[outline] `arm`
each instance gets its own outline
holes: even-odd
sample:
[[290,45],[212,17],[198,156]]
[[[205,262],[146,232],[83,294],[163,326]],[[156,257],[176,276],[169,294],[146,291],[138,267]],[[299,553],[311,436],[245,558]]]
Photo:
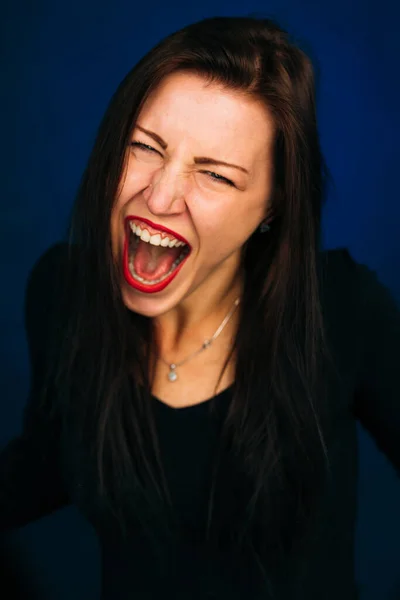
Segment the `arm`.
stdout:
[[55,419],[51,422],[39,405],[39,394],[43,381],[45,369],[45,356],[51,328],[50,316],[57,296],[57,275],[60,271],[62,252],[62,247],[55,247],[46,253],[34,267],[27,286],[25,309],[25,322],[31,367],[31,383],[29,396],[24,415],[22,431],[20,435],[9,442],[0,454],[0,531],[23,526],[64,506],[69,502],[68,495],[63,485],[59,463],[60,423]]
[[378,281],[377,274],[363,264],[356,264],[357,282],[360,295],[361,334],[363,338],[363,357],[357,392],[355,397],[354,410],[355,415],[363,426],[372,436],[381,450],[400,473],[400,310],[388,288]]

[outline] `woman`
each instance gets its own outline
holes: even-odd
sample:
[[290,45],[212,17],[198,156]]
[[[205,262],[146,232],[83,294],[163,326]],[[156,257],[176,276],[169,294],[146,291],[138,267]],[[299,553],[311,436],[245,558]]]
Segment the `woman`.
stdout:
[[391,296],[367,267],[355,262],[346,250],[320,251],[320,223],[326,176],[317,133],[312,62],[275,22],[250,18],[213,18],[189,26],[160,42],[126,77],[115,94],[103,120],[77,197],[68,249],[63,246],[50,250],[34,271],[27,291],[27,328],[33,366],[32,391],[22,435],[7,446],[2,455],[1,528],[15,528],[74,502],[95,527],[102,548],[103,598],[196,598],[355,599],[353,540],[356,493],[356,418],[369,430],[397,468],[400,458],[397,370],[400,342],[400,314]]

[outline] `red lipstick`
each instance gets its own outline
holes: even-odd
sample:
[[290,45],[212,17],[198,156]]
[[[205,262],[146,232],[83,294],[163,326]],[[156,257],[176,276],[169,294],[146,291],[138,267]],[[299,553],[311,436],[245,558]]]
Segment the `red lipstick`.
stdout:
[[[129,285],[131,287],[143,293],[156,293],[161,291],[167,287],[177,275],[186,261],[191,252],[191,247],[190,245],[183,236],[163,226],[153,223],[149,220],[141,217],[129,216],[125,218],[125,239],[123,253],[123,271],[125,279]],[[149,234],[164,232],[186,244],[189,249],[188,253],[173,271],[173,272],[160,282],[152,285],[141,282],[134,278],[129,267],[129,250],[130,228],[130,221],[138,221],[148,226]],[[154,231],[150,231],[151,227]]]
[[[158,224],[154,223],[148,219],[137,216],[127,216],[125,219],[125,223],[128,227],[130,221],[139,221],[147,225],[152,229],[155,230],[154,233],[163,232],[172,236],[180,241],[184,242],[190,248],[189,242],[182,236],[178,233],[170,229]],[[153,234],[153,231],[149,231],[150,234]]]

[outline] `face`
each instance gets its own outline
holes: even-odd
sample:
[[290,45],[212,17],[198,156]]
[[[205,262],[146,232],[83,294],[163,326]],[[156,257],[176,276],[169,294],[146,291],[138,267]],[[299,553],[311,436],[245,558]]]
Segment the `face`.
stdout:
[[[274,136],[274,128],[271,116],[263,105],[238,93],[207,82],[197,74],[177,73],[165,79],[147,101],[137,119],[127,154],[125,169],[112,215],[111,232],[115,260],[122,262],[124,275],[121,282],[124,303],[131,310],[152,317],[159,315],[182,304],[195,294],[226,294],[238,274],[242,247],[266,215],[273,177],[272,151]],[[181,244],[170,247],[175,239]]]

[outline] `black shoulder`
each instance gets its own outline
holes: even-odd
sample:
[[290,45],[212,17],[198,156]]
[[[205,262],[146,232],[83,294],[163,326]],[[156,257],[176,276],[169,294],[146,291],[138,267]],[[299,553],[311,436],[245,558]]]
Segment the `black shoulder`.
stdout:
[[325,250],[320,252],[318,265],[321,290],[327,302],[332,304],[341,303],[347,304],[350,298],[356,297],[355,272],[355,263],[348,249],[344,247]]
[[349,275],[354,274],[357,263],[352,256],[348,248],[344,247],[339,247],[341,248],[330,249],[320,252],[320,265],[326,272],[339,273],[343,275]]
[[354,307],[356,311],[353,315],[366,326],[372,320],[378,318],[379,314],[391,315],[395,322],[398,318],[398,303],[393,293],[387,285],[383,283],[377,271],[371,267],[355,259],[347,248],[338,248],[332,250],[328,250],[321,253],[321,260],[320,264],[322,276],[323,288],[331,300],[335,302],[337,307],[343,302]]
[[366,272],[373,273],[365,264],[359,262],[353,257],[348,248],[342,247],[323,251],[320,255],[320,267],[323,280],[330,286],[334,286],[338,291],[343,290],[347,296],[351,293],[358,295],[363,284],[363,277]]
[[328,277],[334,279],[339,278],[341,284],[354,284],[356,288],[363,296],[370,291],[372,293],[378,289],[384,287],[376,270],[364,263],[360,262],[354,258],[348,248],[342,247],[323,251],[320,255],[320,266],[324,274]]
[[34,265],[29,276],[26,288],[24,308],[25,314],[25,326],[30,356],[34,364],[43,357],[52,327],[52,319],[56,318],[56,313],[62,296],[68,257],[68,245],[60,243],[49,248],[38,260]]

